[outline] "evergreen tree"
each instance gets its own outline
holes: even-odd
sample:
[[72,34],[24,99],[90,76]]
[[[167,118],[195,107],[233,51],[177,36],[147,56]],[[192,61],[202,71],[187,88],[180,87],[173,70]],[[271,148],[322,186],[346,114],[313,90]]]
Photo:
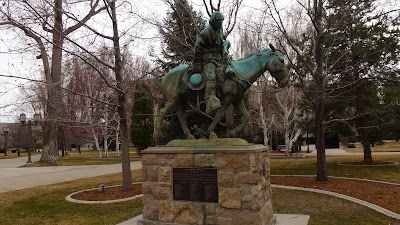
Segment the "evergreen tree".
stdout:
[[[400,68],[397,73],[392,74],[391,80],[386,82],[385,87],[382,94],[383,98],[382,104],[389,107],[390,111],[386,112],[384,116],[386,124],[385,128],[380,131],[385,133],[385,139],[395,139],[397,142],[400,138],[400,116],[399,118],[400,112],[400,87],[399,83],[400,79]],[[392,80],[397,81],[396,83]]]
[[331,69],[328,71],[330,79],[328,86],[332,88],[333,98],[328,101],[327,108],[331,110],[331,115],[346,117],[352,114],[354,118],[351,122],[356,127],[358,132],[361,136],[364,148],[364,162],[372,162],[372,158],[370,146],[370,142],[377,138],[374,131],[379,125],[384,123],[382,115],[384,105],[381,104],[381,92],[385,88],[383,83],[371,78],[384,78],[391,74],[393,68],[395,68],[394,62],[397,62],[399,58],[399,42],[398,40],[399,30],[391,27],[388,22],[388,17],[384,15],[377,15],[373,0],[328,0],[327,17],[328,31],[325,38],[326,48],[331,50],[327,52],[327,67]]
[[151,93],[148,87],[143,84],[138,84],[137,88],[134,94],[134,103],[132,108],[132,112],[131,121],[132,121],[131,128],[131,141],[138,149],[139,154],[141,150],[145,149],[151,145],[153,140],[152,139],[154,122],[153,111],[153,98]]
[[[162,56],[155,59],[161,66],[164,74],[173,68],[181,64],[189,63],[193,60],[194,54],[194,46],[198,33],[205,28],[206,22],[203,18],[201,13],[194,10],[189,4],[187,0],[167,0],[170,6],[170,10],[164,20],[163,25],[159,30],[162,38]],[[184,138],[183,132],[179,121],[175,116],[170,117],[166,117],[158,140],[156,140],[158,144],[165,144],[175,138]],[[204,120],[204,117],[198,115],[193,113],[187,113],[187,121],[189,128],[193,129],[194,124],[200,124],[198,121]],[[189,100],[181,100],[185,102]],[[203,130],[207,128],[199,128]]]
[[173,0],[173,2],[169,1],[170,5],[170,10],[167,14],[167,16],[164,20],[163,25],[159,30],[162,37],[162,58],[157,56],[157,61],[161,64],[164,71],[165,72],[181,64],[191,62],[194,56],[194,46],[197,35],[201,30],[205,28],[206,22],[200,13],[195,11],[189,4],[187,0]]

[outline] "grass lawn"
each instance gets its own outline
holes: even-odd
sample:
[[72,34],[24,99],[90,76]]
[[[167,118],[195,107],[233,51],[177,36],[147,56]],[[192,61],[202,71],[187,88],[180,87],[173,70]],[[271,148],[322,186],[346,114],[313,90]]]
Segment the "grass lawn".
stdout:
[[[7,152],[7,158],[4,157],[4,153],[0,153],[0,160],[3,159],[21,158],[26,157],[28,156],[28,152],[25,150],[20,152],[20,156],[18,156],[18,153],[13,153],[10,151]],[[97,150],[81,150],[82,154],[80,155],[84,155],[89,154],[93,158],[99,157],[99,151]],[[129,150],[131,158],[132,157],[137,157],[139,156],[135,148],[130,148]],[[118,158],[117,152],[115,151],[109,151],[109,158]],[[68,153],[70,153],[70,155],[75,155],[80,153],[76,150],[74,149]],[[31,155],[37,155],[41,154],[41,152],[31,152]],[[104,158],[104,151],[102,151],[102,155]],[[60,157],[61,159],[61,154]]]
[[39,161],[35,162],[33,166],[37,167],[48,166],[68,166],[89,165],[96,165],[111,164],[120,163],[122,159],[114,158],[110,158],[102,159],[104,158],[99,158],[98,155],[86,154],[80,154],[82,155],[77,154],[71,155],[72,154],[59,158],[59,163],[55,164],[40,163]]
[[[141,199],[134,200],[118,203],[94,205],[79,204],[67,202],[64,198],[70,193],[80,190],[97,187],[101,183],[108,185],[121,184],[121,174],[113,174],[67,182],[4,193],[0,193],[1,204],[0,205],[1,225],[24,225],[28,224],[47,225],[59,224],[66,225],[93,225],[116,224],[140,214],[143,206]],[[400,222],[385,216],[359,204],[326,195],[308,192],[273,188],[273,208],[276,213],[305,214],[312,216],[308,225],[325,225],[329,224],[336,225],[393,225],[400,224]],[[358,161],[362,160],[362,156],[327,156],[328,175],[334,176],[362,178],[400,183],[400,166],[370,167],[349,167],[336,165],[339,162]],[[295,174],[315,175],[316,157],[293,159],[271,159],[271,175],[291,175]],[[400,155],[381,155],[372,157],[376,160],[400,162]],[[133,172],[134,181],[141,181],[141,169]]]
[[[363,160],[363,155],[358,156],[327,156],[327,166],[328,176],[333,176],[357,178],[376,180],[396,183],[400,183],[400,166],[365,167],[361,167],[341,166],[337,164],[340,162],[358,162]],[[271,175],[316,175],[316,157],[305,157],[307,158],[287,159],[274,159],[270,160],[271,166]],[[379,161],[387,161],[400,162],[400,155],[373,155],[373,159]]]
[[[334,225],[338,224],[343,225],[400,225],[400,221],[387,217],[368,208],[352,202],[321,194],[308,192],[273,188],[273,205],[275,213],[302,214],[306,214],[311,216],[309,225],[325,225],[330,224]],[[336,163],[343,162],[362,161],[363,156],[327,156],[328,175],[333,176],[359,178],[384,181],[396,183],[400,183],[400,166],[368,167],[358,167],[340,166]],[[316,175],[316,157],[305,157],[307,158],[287,159],[271,159],[271,175]],[[373,160],[400,162],[400,155],[373,155]],[[392,197],[400,199],[400,195]]]
[[366,207],[352,202],[326,195],[315,193],[302,191],[273,188],[272,201],[274,212],[282,214],[301,214],[310,215],[310,220],[308,225],[398,225],[400,222],[386,216]]
[[[383,145],[375,145],[375,147],[371,147],[371,151],[374,152],[400,152],[400,140],[399,142],[391,141],[385,141],[384,140]],[[361,143],[355,143],[355,147],[357,148],[347,148],[347,146],[341,146],[345,151],[349,152],[353,152],[362,153],[363,151],[363,147]]]
[[[5,225],[53,225],[57,224],[64,225],[92,225],[115,224],[131,218],[142,213],[142,199],[132,200],[118,203],[108,204],[79,204],[66,201],[65,197],[70,194],[77,191],[96,187],[102,183],[107,185],[120,184],[122,174],[118,174],[108,175],[49,185],[5,193],[0,193],[1,204],[0,209],[1,220],[0,224]],[[135,170],[132,177],[135,182],[141,180],[141,170]]]

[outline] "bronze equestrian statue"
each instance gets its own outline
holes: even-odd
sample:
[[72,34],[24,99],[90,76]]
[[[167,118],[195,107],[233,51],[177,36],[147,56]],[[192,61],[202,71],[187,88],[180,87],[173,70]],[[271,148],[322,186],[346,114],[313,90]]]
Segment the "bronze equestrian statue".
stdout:
[[[270,45],[270,48],[260,51],[253,52],[243,59],[236,61],[231,61],[230,65],[234,71],[234,75],[227,75],[224,81],[218,84],[216,88],[222,105],[218,109],[212,122],[208,129],[209,138],[212,139],[218,138],[214,131],[217,124],[224,116],[228,107],[232,104],[237,111],[243,116],[242,122],[232,130],[227,131],[227,137],[234,137],[244,130],[245,126],[249,120],[249,114],[244,104],[243,100],[245,93],[256,80],[267,71],[273,76],[278,83],[280,87],[286,86],[288,82],[288,77],[283,54]],[[156,124],[156,130],[154,134],[154,138],[158,137],[165,116],[177,105],[178,111],[177,115],[185,135],[187,139],[194,139],[188,128],[186,121],[186,112],[182,101],[200,89],[204,89],[206,80],[204,74],[195,73],[195,74],[188,73],[189,65],[184,64],[174,68],[163,77],[161,82],[162,90],[167,100],[166,105],[160,111]]]

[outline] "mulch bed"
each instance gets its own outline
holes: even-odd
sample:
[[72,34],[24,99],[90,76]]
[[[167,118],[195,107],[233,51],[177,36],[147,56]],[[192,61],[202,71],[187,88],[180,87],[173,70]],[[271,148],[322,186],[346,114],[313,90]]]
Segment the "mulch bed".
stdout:
[[142,185],[141,183],[139,184],[133,184],[133,185],[132,189],[128,191],[124,191],[122,187],[122,186],[107,187],[106,185],[104,192],[100,192],[98,189],[94,190],[89,190],[78,193],[71,196],[71,198],[79,200],[92,201],[99,201],[114,200],[127,198],[135,196],[143,193],[142,189]]
[[357,180],[334,178],[329,178],[329,182],[323,182],[315,181],[315,177],[287,176],[271,176],[271,183],[273,184],[289,186],[309,188],[324,190],[338,193],[356,198],[379,206],[394,212],[400,214],[400,185],[393,185],[374,182]]
[[[336,178],[329,178],[329,182],[321,182],[315,181],[315,177],[287,176],[271,176],[271,183],[279,185],[291,186],[309,188],[324,190],[338,193],[356,198],[379,206],[394,212],[400,214],[400,185],[393,185],[367,181]],[[90,201],[97,201],[114,200],[132,197],[136,195],[142,194],[142,183],[134,184],[132,190],[124,192],[121,186],[109,187],[106,186],[104,193],[98,190],[89,190],[78,193],[71,196],[74,199]]]

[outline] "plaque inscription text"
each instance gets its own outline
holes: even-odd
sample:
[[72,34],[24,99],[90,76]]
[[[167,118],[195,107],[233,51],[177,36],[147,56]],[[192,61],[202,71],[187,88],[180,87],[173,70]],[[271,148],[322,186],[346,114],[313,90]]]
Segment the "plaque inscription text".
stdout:
[[211,202],[218,203],[218,191],[217,172],[217,168],[173,168],[173,199],[176,200],[201,201],[202,202]]

